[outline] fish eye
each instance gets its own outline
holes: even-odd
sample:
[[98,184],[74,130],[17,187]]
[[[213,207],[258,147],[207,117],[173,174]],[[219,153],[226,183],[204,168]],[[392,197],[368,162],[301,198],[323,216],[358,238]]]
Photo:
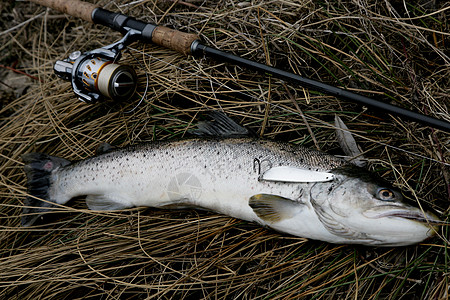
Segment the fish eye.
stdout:
[[395,194],[392,190],[385,188],[379,188],[377,191],[376,196],[379,200],[386,201],[394,201],[396,197],[395,198]]

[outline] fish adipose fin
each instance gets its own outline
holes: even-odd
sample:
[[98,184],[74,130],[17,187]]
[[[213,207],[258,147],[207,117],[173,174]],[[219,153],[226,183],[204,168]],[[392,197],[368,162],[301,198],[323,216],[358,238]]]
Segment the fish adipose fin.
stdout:
[[284,166],[280,166],[271,168],[265,172],[260,176],[260,180],[279,182],[293,182],[298,183],[319,182],[323,182],[332,181],[335,177],[333,173],[322,172],[311,170],[294,167]]
[[23,214],[22,217],[21,222],[23,226],[32,226],[42,214],[48,211],[50,207],[57,207],[51,203],[56,201],[49,198],[49,188],[51,184],[51,175],[52,171],[60,167],[70,164],[70,161],[61,158],[55,157],[40,153],[30,153],[22,155],[22,159],[25,163],[24,169],[27,177],[28,195],[24,202]]
[[95,155],[99,155],[111,152],[112,151],[116,148],[114,147],[108,143],[100,143],[96,149],[95,153],[97,154]]
[[298,211],[298,210],[303,204],[299,202],[294,201],[290,199],[275,195],[267,194],[258,194],[250,197],[249,204],[250,206],[258,217],[267,222],[273,223],[292,218]]
[[190,130],[189,132],[196,135],[204,137],[240,137],[249,136],[250,134],[249,130],[241,126],[235,122],[222,112],[218,111],[209,111],[208,116],[213,119],[210,121],[201,122],[197,125],[197,129]]

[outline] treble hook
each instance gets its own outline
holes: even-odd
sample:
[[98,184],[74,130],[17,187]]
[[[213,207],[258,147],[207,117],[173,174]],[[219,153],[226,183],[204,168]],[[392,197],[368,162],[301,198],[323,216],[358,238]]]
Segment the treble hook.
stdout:
[[257,170],[258,177],[258,181],[260,181],[265,172],[261,172],[262,165],[265,161],[268,165],[268,169],[272,168],[272,163],[269,159],[265,159],[261,160],[257,158],[254,158],[253,163],[253,171],[256,172]]

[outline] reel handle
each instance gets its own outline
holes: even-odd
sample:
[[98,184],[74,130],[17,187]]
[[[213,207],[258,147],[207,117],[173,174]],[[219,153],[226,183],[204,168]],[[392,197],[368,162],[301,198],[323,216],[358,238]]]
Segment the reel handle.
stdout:
[[82,19],[86,21],[107,26],[124,34],[132,30],[141,33],[133,38],[148,42],[153,43],[180,53],[184,55],[192,54],[192,46],[194,42],[200,39],[198,35],[186,33],[165,27],[143,22],[122,14],[109,11],[101,8],[94,4],[89,3],[77,0],[30,0],[30,1],[62,12]]

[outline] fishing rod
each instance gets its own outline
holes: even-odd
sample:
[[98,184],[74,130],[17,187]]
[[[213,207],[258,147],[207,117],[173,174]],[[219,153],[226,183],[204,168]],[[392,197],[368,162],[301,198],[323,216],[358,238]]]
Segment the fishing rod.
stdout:
[[121,51],[129,44],[138,40],[168,48],[184,55],[192,55],[196,57],[209,57],[216,60],[238,65],[258,72],[267,73],[278,78],[322,93],[370,107],[378,110],[445,131],[450,133],[450,123],[396,106],[318,81],[307,78],[226,52],[204,45],[197,34],[186,33],[165,27],[144,22],[120,13],[115,13],[101,8],[94,4],[77,0],[30,0],[31,2],[51,8],[96,24],[100,24],[120,32],[124,35],[122,39],[110,45],[84,53],[77,51],[73,53],[66,59],[55,63],[54,69],[56,74],[63,79],[71,81],[74,92],[79,96],[80,100],[90,103],[96,102],[106,97],[115,100],[129,99],[134,93],[137,85],[137,77],[135,71],[129,67],[114,63],[120,59]]

